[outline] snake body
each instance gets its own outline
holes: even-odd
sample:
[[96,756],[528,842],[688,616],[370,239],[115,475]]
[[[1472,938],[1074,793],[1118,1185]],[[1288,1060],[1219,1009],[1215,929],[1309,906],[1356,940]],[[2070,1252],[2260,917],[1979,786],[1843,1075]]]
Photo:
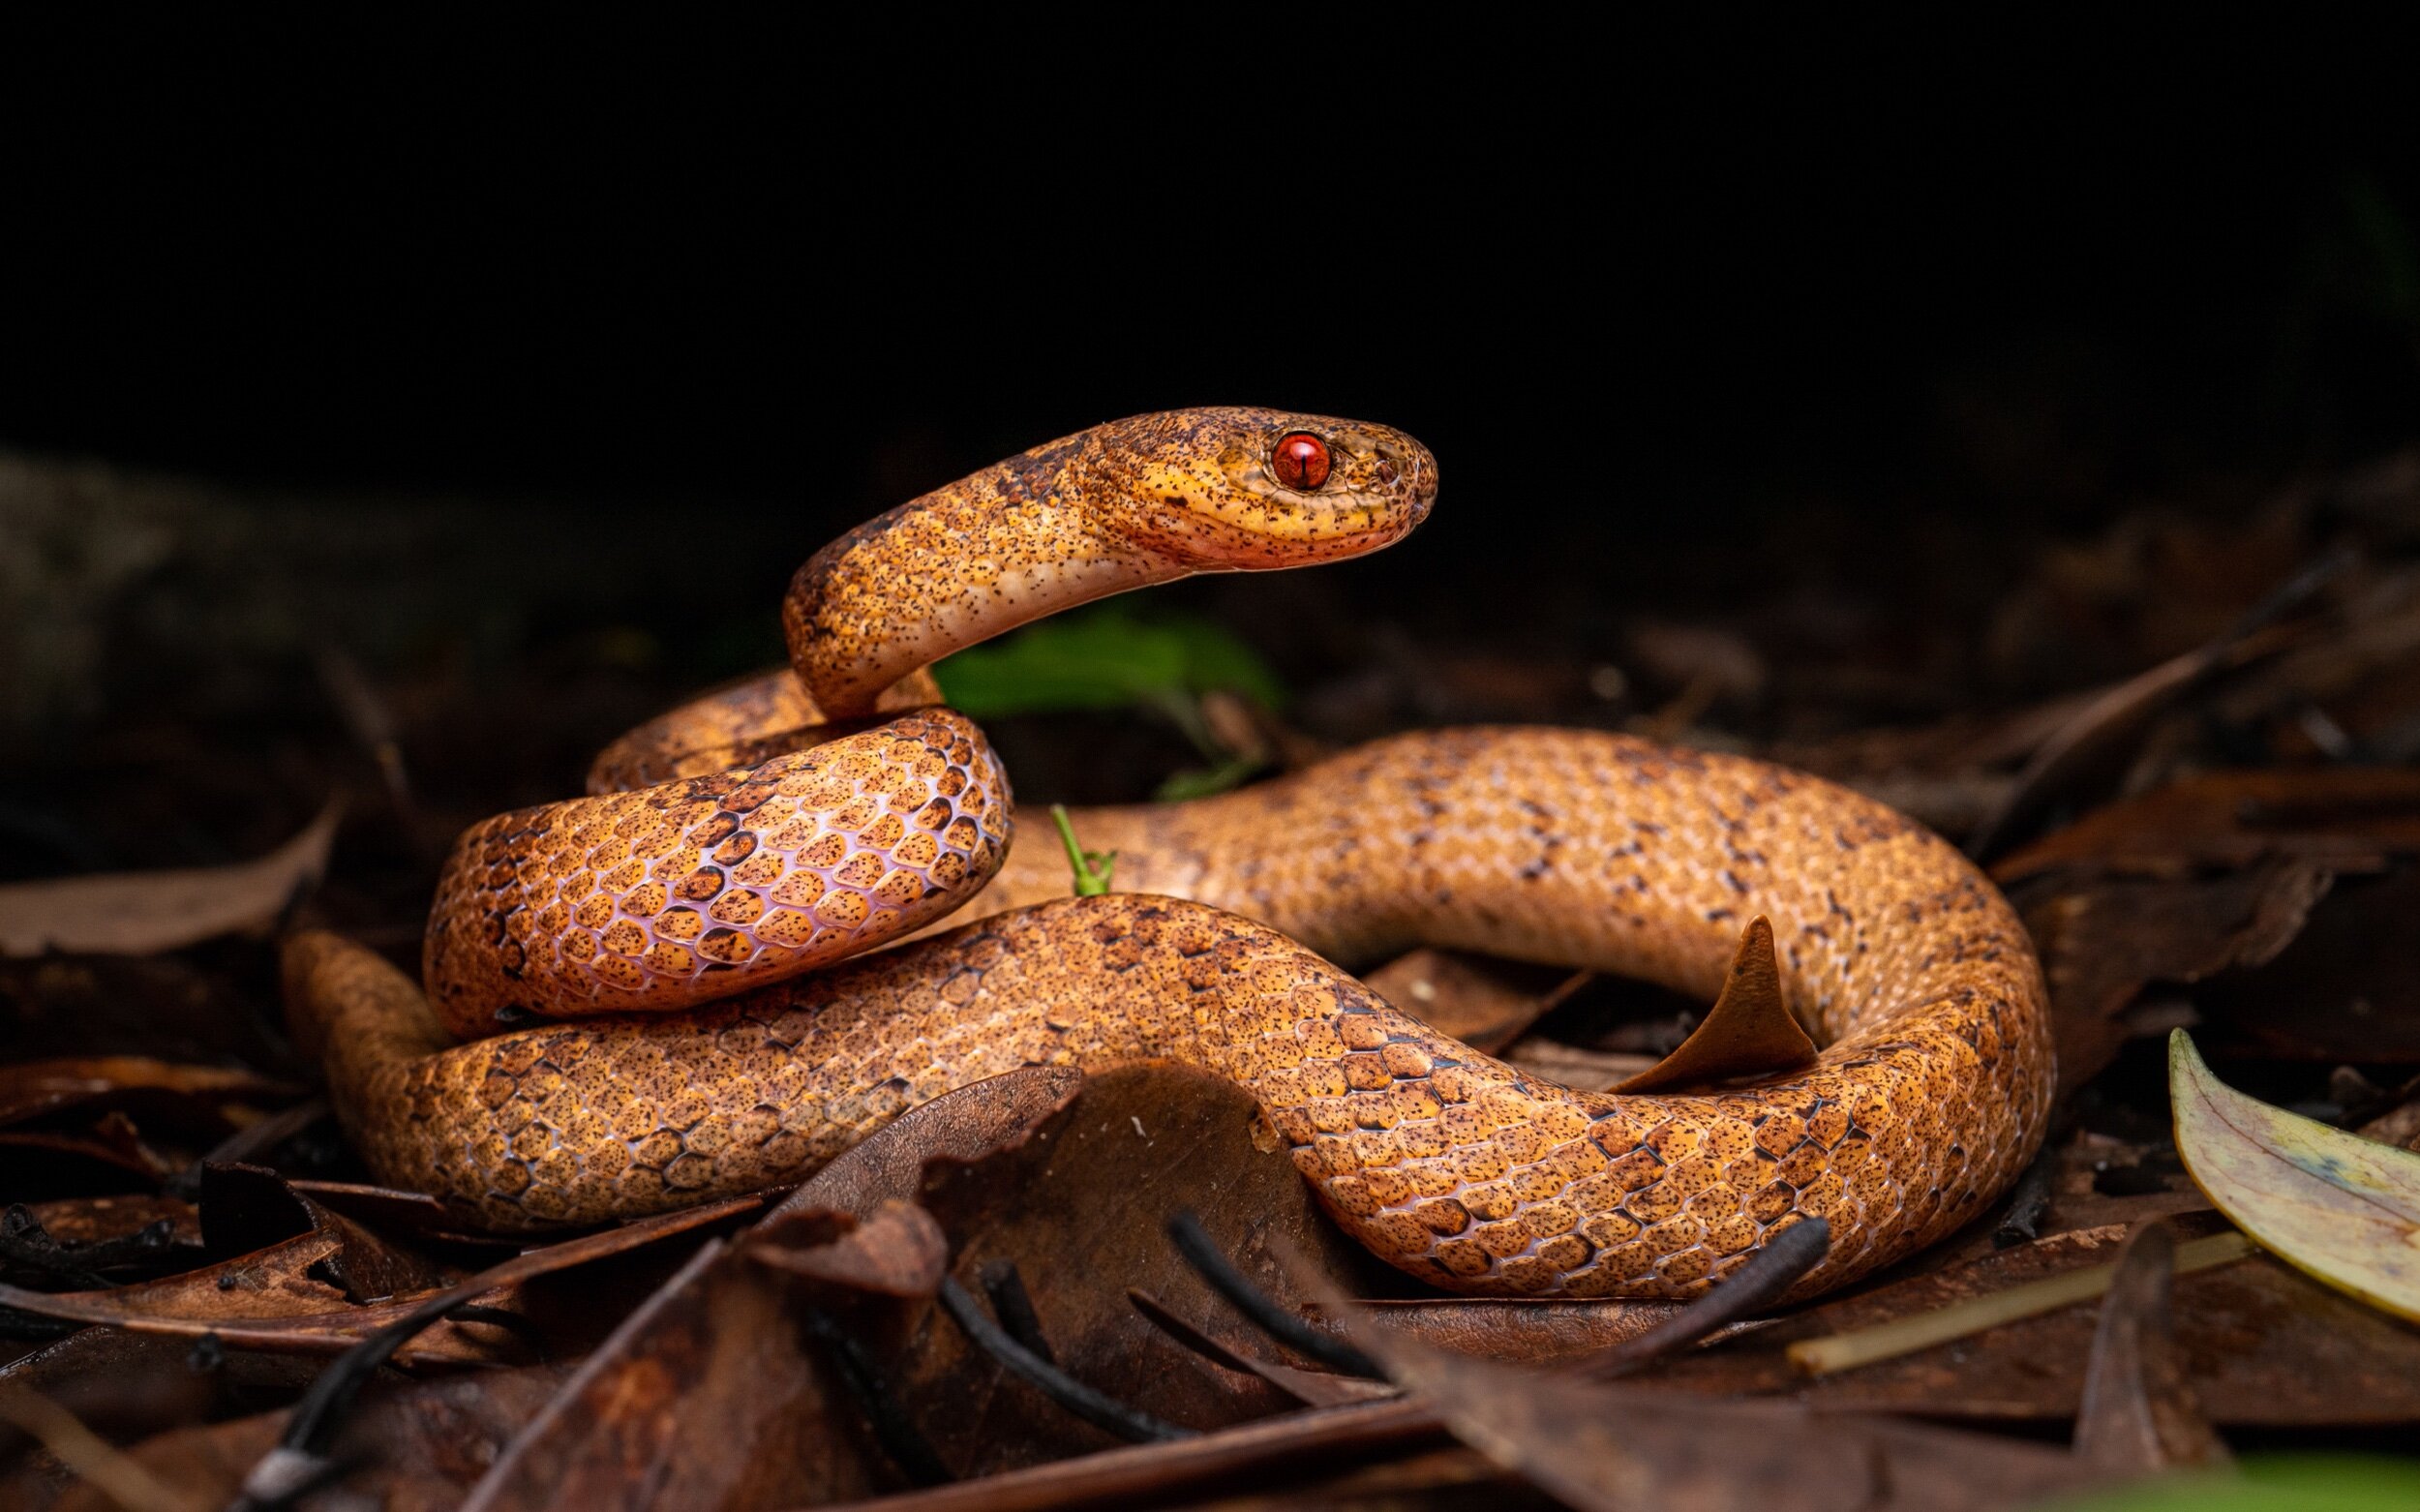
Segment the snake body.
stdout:
[[[298,935],[287,951],[289,1016],[322,1056],[344,1123],[379,1178],[438,1194],[468,1222],[512,1230],[634,1215],[798,1178],[909,1106],[1019,1066],[1176,1059],[1238,1080],[1338,1222],[1387,1261],[1451,1289],[1528,1295],[1685,1297],[1806,1215],[1830,1219],[1835,1244],[1801,1294],[1837,1285],[1951,1231],[2011,1183],[2041,1141],[2053,1079],[2042,977],[2023,929],[1992,886],[1942,841],[1871,800],[1786,769],[1594,732],[1497,727],[1401,735],[1259,786],[1194,803],[1079,815],[1086,844],[1119,851],[1118,894],[1068,899],[1064,861],[1044,843],[1011,844],[1008,786],[971,722],[932,708],[801,749],[820,722],[856,720],[926,698],[917,668],[951,646],[1077,599],[1191,572],[1369,551],[1417,525],[1434,491],[1435,466],[1407,437],[1319,418],[1230,409],[1141,418],[1073,437],[915,502],[835,543],[802,568],[785,610],[796,677],[734,689],[618,741],[597,773],[665,781],[499,816],[466,834],[441,880],[426,955],[429,998],[378,957],[327,934]],[[1423,942],[1621,972],[1710,995],[1754,916],[1771,920],[1789,1001],[1825,1048],[1814,1066],[1765,1082],[1691,1095],[1576,1092],[1480,1054],[1384,1003],[1342,969]],[[1312,434],[1334,465],[1304,490],[1271,462],[1273,447]],[[833,965],[948,914],[997,871],[960,928]],[[499,1014],[574,1018],[496,1032]]]

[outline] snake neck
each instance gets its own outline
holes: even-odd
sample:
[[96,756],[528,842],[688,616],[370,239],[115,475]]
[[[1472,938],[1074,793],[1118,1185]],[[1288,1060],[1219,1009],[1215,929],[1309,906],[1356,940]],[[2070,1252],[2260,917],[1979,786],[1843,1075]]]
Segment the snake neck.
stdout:
[[783,605],[784,630],[794,669],[825,717],[847,718],[871,713],[883,689],[956,650],[1077,604],[1187,575],[1197,568],[1103,527],[1121,486],[1108,481],[1086,436],[1034,450],[903,504],[832,542],[801,566]]

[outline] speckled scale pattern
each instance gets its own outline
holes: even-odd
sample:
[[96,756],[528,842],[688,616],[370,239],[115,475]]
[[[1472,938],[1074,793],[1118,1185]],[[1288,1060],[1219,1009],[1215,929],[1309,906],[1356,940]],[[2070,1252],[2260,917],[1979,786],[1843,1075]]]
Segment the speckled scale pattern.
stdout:
[[1011,792],[995,756],[974,724],[951,711],[931,710],[748,768],[514,811],[485,821],[461,836],[440,877],[423,957],[428,989],[446,1024],[461,1036],[494,1032],[500,1013],[555,1016],[696,1006],[770,979],[831,963],[925,925],[962,903],[997,869],[1011,834]]
[[[1186,805],[1079,813],[1085,845],[1119,852],[1120,894],[1072,901],[1053,836],[1030,832],[959,928],[807,978],[787,974],[939,919],[995,863],[1008,840],[1008,789],[971,724],[937,710],[789,755],[814,719],[850,720],[923,697],[916,669],[949,650],[1070,604],[1192,572],[1292,565],[1375,550],[1419,523],[1436,492],[1435,463],[1400,433],[1311,416],[1231,408],[1137,417],[1051,443],[896,510],[817,554],[784,604],[794,672],[711,697],[635,733],[599,763],[598,780],[681,779],[499,817],[466,834],[440,887],[426,959],[428,986],[457,1033],[493,1033],[499,1010],[571,1013],[732,997],[711,1006],[539,1026],[451,1048],[420,992],[372,953],[320,934],[288,947],[288,1017],[322,1054],[341,1117],[379,1178],[438,1194],[467,1222],[516,1230],[630,1216],[798,1178],[910,1105],[1017,1066],[1174,1058],[1237,1078],[1338,1220],[1392,1263],[1456,1290],[1529,1295],[1680,1297],[1705,1287],[1778,1228],[1817,1214],[1833,1221],[1834,1248],[1799,1293],[1834,1286],[1951,1231],[2015,1177],[2042,1138],[2053,1079],[2042,979],[2022,927],[1990,884],[1938,838],[1859,795],[1772,766],[1591,732],[1489,728],[1395,737],[1259,787]],[[1747,921],[1771,919],[1791,1004],[1826,1048],[1804,1074],[1695,1095],[1581,1093],[1526,1075],[1401,1015],[1337,968],[1424,941],[1630,974],[1710,996]],[[1295,495],[1271,476],[1269,448],[1295,428],[1325,436],[1337,463],[1320,490]]]
[[[861,714],[883,687],[963,646],[1075,603],[1200,572],[1286,568],[1359,555],[1398,540],[1424,520],[1437,488],[1436,462],[1416,440],[1381,426],[1258,408],[1210,408],[1146,414],[1107,423],[1048,443],[904,504],[829,544],[799,569],[781,609],[792,664],[820,709],[833,717]],[[1294,430],[1315,432],[1329,448],[1334,467],[1317,489],[1302,493],[1280,484],[1268,461],[1274,443]]]
[[[1264,787],[1178,808],[1090,814],[1084,836],[1125,845],[1120,863],[1252,908],[1286,932],[1198,903],[1130,892],[1015,909],[888,953],[693,1013],[535,1029],[378,1069],[371,1084],[338,1088],[381,1179],[434,1191],[482,1224],[513,1228],[643,1211],[799,1176],[908,1105],[1016,1066],[1169,1057],[1230,1075],[1250,1088],[1337,1219],[1392,1263],[1456,1290],[1531,1295],[1664,1297],[1691,1295],[1780,1226],[1817,1213],[1834,1222],[1836,1246],[1807,1292],[1860,1276],[1972,1219],[2021,1168],[2041,1140],[2052,1079],[2041,974],[2020,926],[1997,892],[1938,838],[1868,800],[1784,769],[1588,732],[1504,728],[1401,736]],[[1726,1094],[1620,1096],[1566,1090],[1479,1054],[1395,1012],[1314,951],[1360,956],[1423,937],[1622,970],[1710,993],[1746,917],[1771,919],[1792,1001],[1829,1046],[1808,1073]]]

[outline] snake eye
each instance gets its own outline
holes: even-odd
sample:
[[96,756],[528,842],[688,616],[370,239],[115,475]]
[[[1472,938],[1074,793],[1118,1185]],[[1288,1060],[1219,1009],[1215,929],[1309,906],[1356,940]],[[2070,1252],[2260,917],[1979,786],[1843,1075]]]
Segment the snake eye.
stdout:
[[1318,438],[1307,432],[1293,432],[1281,438],[1271,454],[1271,465],[1278,481],[1287,489],[1299,492],[1312,492],[1319,488],[1330,474],[1331,459],[1327,445]]

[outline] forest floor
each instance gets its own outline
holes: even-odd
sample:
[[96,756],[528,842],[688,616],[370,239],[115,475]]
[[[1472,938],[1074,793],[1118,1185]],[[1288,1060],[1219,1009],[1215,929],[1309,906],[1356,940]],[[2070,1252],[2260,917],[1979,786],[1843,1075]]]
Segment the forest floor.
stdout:
[[[771,658],[780,577],[689,584],[569,506],[260,497],[0,455],[0,1505],[45,1507],[394,1506],[784,1507],[901,1495],[898,1507],[1060,1504],[2007,1506],[2181,1469],[2319,1487],[2391,1505],[2420,1413],[2420,1328],[2229,1234],[2175,1142],[2169,1035],[2182,1028],[2227,1087],[2388,1149],[2420,1139],[2420,452],[2348,471],[2133,504],[2092,536],[1899,541],[1884,569],[1850,577],[1780,549],[1685,563],[1666,593],[1615,604],[1564,584],[1517,602],[1371,605],[1376,568],[1195,586],[1075,616],[1054,636],[945,672],[945,684],[995,733],[1025,804],[1136,800],[1251,778],[1396,729],[1488,720],[1595,726],[1774,759],[1852,784],[1930,825],[1987,867],[2033,930],[2052,989],[2060,1080],[2051,1137],[2036,1168],[1971,1229],[1835,1296],[1779,1311],[1739,1283],[1684,1315],[1669,1304],[1456,1302],[1372,1268],[1333,1230],[1233,1087],[1179,1072],[1021,1073],[922,1107],[786,1198],[743,1199],[525,1248],[457,1231],[427,1198],[370,1186],[283,1031],[275,942],[291,926],[334,927],[414,968],[432,883],[452,836],[489,812],[566,794],[604,739],[699,686]],[[1602,1087],[1673,1050],[1708,1007],[1636,984],[1425,951],[1371,974],[1391,1000],[1543,1074]],[[1871,1362],[1821,1371],[1795,1346],[1951,1309],[2124,1257],[2109,1302],[2072,1301]],[[1314,1330],[1281,1338],[1215,1288],[1207,1250]]]

